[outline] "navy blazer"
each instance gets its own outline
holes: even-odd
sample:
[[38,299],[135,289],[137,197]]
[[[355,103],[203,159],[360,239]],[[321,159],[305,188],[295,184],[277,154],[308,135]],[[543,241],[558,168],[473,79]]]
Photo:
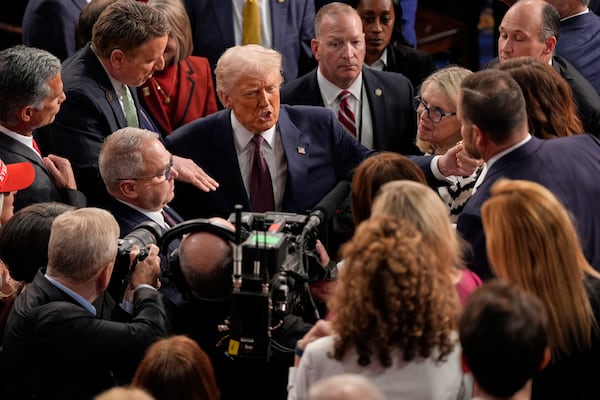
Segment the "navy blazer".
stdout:
[[[320,107],[292,106],[281,105],[278,124],[288,168],[286,184],[281,212],[303,213],[309,210],[331,190],[340,180],[347,179],[350,173],[370,152],[367,148],[361,145],[350,135],[329,110]],[[245,210],[250,210],[249,198],[244,186],[235,147],[231,122],[230,110],[223,110],[179,128],[166,138],[167,148],[174,154],[192,159],[221,185],[215,192],[206,193],[187,184],[176,182],[176,195],[173,204],[186,219],[202,217],[221,216],[227,218],[233,212],[235,204],[241,204]]]
[[[270,5],[273,48],[281,53],[283,57],[284,80],[294,80],[298,75],[299,61],[305,58],[313,58],[310,43],[314,36],[314,26],[315,10],[313,0],[270,0]],[[186,5],[193,32],[194,54],[208,58],[212,69],[214,69],[219,58],[226,49],[235,45],[233,21],[232,0],[185,0]]]
[[[490,196],[491,186],[500,178],[532,180],[546,187],[560,200],[573,216],[585,256],[595,269],[600,270],[600,212],[598,212],[598,200],[600,196],[600,186],[597,181],[600,176],[600,140],[590,135],[577,135],[548,140],[544,140],[534,137],[524,145],[499,159],[488,171],[482,184],[468,201],[458,219],[457,230],[471,245],[474,253],[469,267],[483,279],[487,279],[493,276],[487,257],[485,243],[485,236],[482,226],[480,209],[482,205]],[[560,242],[547,245],[561,246]]]
[[[105,138],[118,129],[127,127],[127,122],[118,98],[107,73],[88,44],[63,63],[62,76],[66,97],[53,123],[37,130],[36,139],[44,155],[51,153],[68,158],[71,163],[79,189],[87,196],[90,205],[106,207],[109,197],[99,173],[98,157]],[[138,114],[141,128],[157,131],[144,112],[139,102],[135,88],[130,88]]]
[[48,51],[60,59],[64,60],[77,51],[77,43],[76,34],[79,17],[83,9],[87,4],[87,0],[29,0],[23,16],[22,26],[23,28],[23,43],[28,46],[40,48]]
[[80,192],[76,190],[66,189],[57,189],[53,178],[48,171],[41,158],[31,149],[22,143],[5,134],[0,133],[0,159],[9,164],[20,162],[28,162],[33,165],[35,176],[33,183],[27,188],[18,191],[15,197],[14,204],[14,210],[17,211],[24,207],[35,203],[46,202],[60,202],[72,205],[76,207],[85,207],[87,203],[86,197]]
[[[369,104],[373,126],[374,148],[379,151],[394,151],[405,155],[414,154],[423,154],[415,147],[416,123],[416,113],[413,106],[413,88],[410,82],[405,76],[396,73],[379,71],[363,68],[363,81],[367,98]],[[284,84],[281,89],[281,104],[300,105],[308,105],[324,107],[323,101],[317,79],[317,69],[314,70],[295,80]]]
[[572,64],[591,84],[600,95],[600,69],[598,66],[600,63],[600,17],[590,11],[589,13],[580,15],[561,21],[560,26],[560,36],[556,46],[556,54],[564,58]]

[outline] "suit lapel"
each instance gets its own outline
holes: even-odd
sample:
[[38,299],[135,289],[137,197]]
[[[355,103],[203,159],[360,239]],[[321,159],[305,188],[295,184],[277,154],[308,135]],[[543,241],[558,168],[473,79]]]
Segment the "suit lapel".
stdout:
[[297,205],[292,203],[294,198],[293,194],[303,188],[307,188],[309,183],[308,180],[308,172],[310,153],[310,141],[308,136],[303,134],[292,122],[289,118],[285,107],[281,107],[278,123],[280,134],[288,169],[283,201],[283,209],[298,209]]
[[39,166],[43,170],[48,173],[46,168],[41,158],[32,149],[3,133],[0,133],[0,147],[5,148],[8,152],[17,154],[25,158],[30,162]]
[[[188,91],[189,95],[188,95],[182,115],[181,119],[178,121],[177,126],[181,126],[187,115],[191,103],[193,98],[193,94],[195,90],[195,72],[192,65],[187,61],[189,60],[185,59],[179,63],[179,68],[178,75],[177,79],[187,79],[190,83],[190,88]],[[185,73],[183,70],[185,67]]]
[[373,72],[367,68],[363,68],[363,81],[365,88],[368,103],[371,115],[374,141],[374,148],[389,148],[386,138],[387,117],[385,99],[385,94],[384,86]]

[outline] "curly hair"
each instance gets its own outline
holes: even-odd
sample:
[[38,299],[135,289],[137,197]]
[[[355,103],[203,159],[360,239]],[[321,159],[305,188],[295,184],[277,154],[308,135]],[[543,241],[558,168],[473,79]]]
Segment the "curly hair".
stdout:
[[420,356],[426,358],[435,356],[438,362],[444,361],[456,344],[455,333],[459,310],[457,294],[448,274],[440,272],[441,268],[432,248],[423,241],[419,232],[408,222],[389,216],[374,216],[359,225],[351,241],[343,247],[344,267],[331,302],[334,313],[332,324],[338,335],[335,340],[333,358],[341,361],[349,348],[355,348],[358,354],[358,364],[362,366],[369,365],[373,356],[386,368],[392,365],[392,350],[397,349],[402,351],[404,360],[410,361]]

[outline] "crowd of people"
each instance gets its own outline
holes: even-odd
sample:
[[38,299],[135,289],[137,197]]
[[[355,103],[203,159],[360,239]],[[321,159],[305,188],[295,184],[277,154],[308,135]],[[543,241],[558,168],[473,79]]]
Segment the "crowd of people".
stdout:
[[478,70],[471,65],[436,67],[432,55],[415,49],[414,18],[416,2],[391,0],[313,1],[84,0],[80,1],[30,0],[23,19],[23,43],[0,51],[0,397],[4,399],[285,399],[498,399],[599,398],[593,375],[600,356],[600,218],[595,201],[600,195],[600,93],[598,87],[600,20],[589,0],[511,0],[498,24],[497,57]]

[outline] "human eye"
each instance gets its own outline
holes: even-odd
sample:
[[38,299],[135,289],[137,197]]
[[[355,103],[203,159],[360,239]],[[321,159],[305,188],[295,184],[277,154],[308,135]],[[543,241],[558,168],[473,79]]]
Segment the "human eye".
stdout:
[[369,24],[374,22],[374,16],[371,14],[366,14],[362,16],[362,19],[365,24]]
[[387,25],[389,25],[391,22],[391,16],[389,15],[383,15],[381,19],[382,24]]

